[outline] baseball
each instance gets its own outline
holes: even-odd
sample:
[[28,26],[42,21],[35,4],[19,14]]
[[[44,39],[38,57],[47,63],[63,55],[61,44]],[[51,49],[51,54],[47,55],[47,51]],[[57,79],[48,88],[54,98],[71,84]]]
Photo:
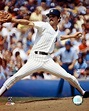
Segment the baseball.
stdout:
[[75,96],[74,95],[73,102],[76,106],[77,105],[81,105],[83,101],[83,98],[79,95]]

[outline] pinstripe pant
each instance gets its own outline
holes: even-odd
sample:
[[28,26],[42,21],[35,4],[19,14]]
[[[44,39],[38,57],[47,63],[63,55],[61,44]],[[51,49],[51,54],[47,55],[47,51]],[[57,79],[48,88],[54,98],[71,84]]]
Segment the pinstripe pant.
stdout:
[[29,60],[27,62],[20,70],[7,80],[5,82],[3,86],[5,86],[8,90],[11,86],[15,85],[13,84],[15,83],[24,77],[29,75],[35,72],[40,70],[41,71],[46,71],[58,77],[62,78],[66,80],[73,86],[78,89],[78,90],[82,95],[84,90],[80,87],[80,86],[76,78],[70,74],[65,71],[60,65],[54,62],[50,56],[51,55],[45,55],[33,54],[34,53],[30,54]]

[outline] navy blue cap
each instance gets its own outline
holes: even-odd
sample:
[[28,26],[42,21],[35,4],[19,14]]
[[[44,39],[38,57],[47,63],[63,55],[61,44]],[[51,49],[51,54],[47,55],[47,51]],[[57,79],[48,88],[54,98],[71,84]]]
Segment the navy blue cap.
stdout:
[[46,0],[41,0],[41,2],[45,2],[46,4]]
[[65,45],[69,45],[72,46],[71,41],[67,41],[66,40]]
[[54,15],[58,17],[60,17],[60,11],[57,9],[51,9],[48,14],[46,14],[49,18],[49,15]]

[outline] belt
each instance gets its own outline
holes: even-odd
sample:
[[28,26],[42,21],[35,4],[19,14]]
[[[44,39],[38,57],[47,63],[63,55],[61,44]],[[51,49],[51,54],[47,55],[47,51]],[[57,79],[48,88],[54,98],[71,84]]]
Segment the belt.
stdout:
[[72,62],[67,63],[69,62],[64,62],[66,63],[62,63],[68,65],[72,64]]
[[48,55],[48,53],[39,51],[35,51],[35,54],[47,55]]

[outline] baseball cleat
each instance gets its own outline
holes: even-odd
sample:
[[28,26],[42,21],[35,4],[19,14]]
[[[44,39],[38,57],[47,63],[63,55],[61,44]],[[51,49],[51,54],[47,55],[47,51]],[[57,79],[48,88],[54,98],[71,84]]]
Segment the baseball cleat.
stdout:
[[83,96],[83,98],[88,98],[89,96],[89,91],[86,91]]

